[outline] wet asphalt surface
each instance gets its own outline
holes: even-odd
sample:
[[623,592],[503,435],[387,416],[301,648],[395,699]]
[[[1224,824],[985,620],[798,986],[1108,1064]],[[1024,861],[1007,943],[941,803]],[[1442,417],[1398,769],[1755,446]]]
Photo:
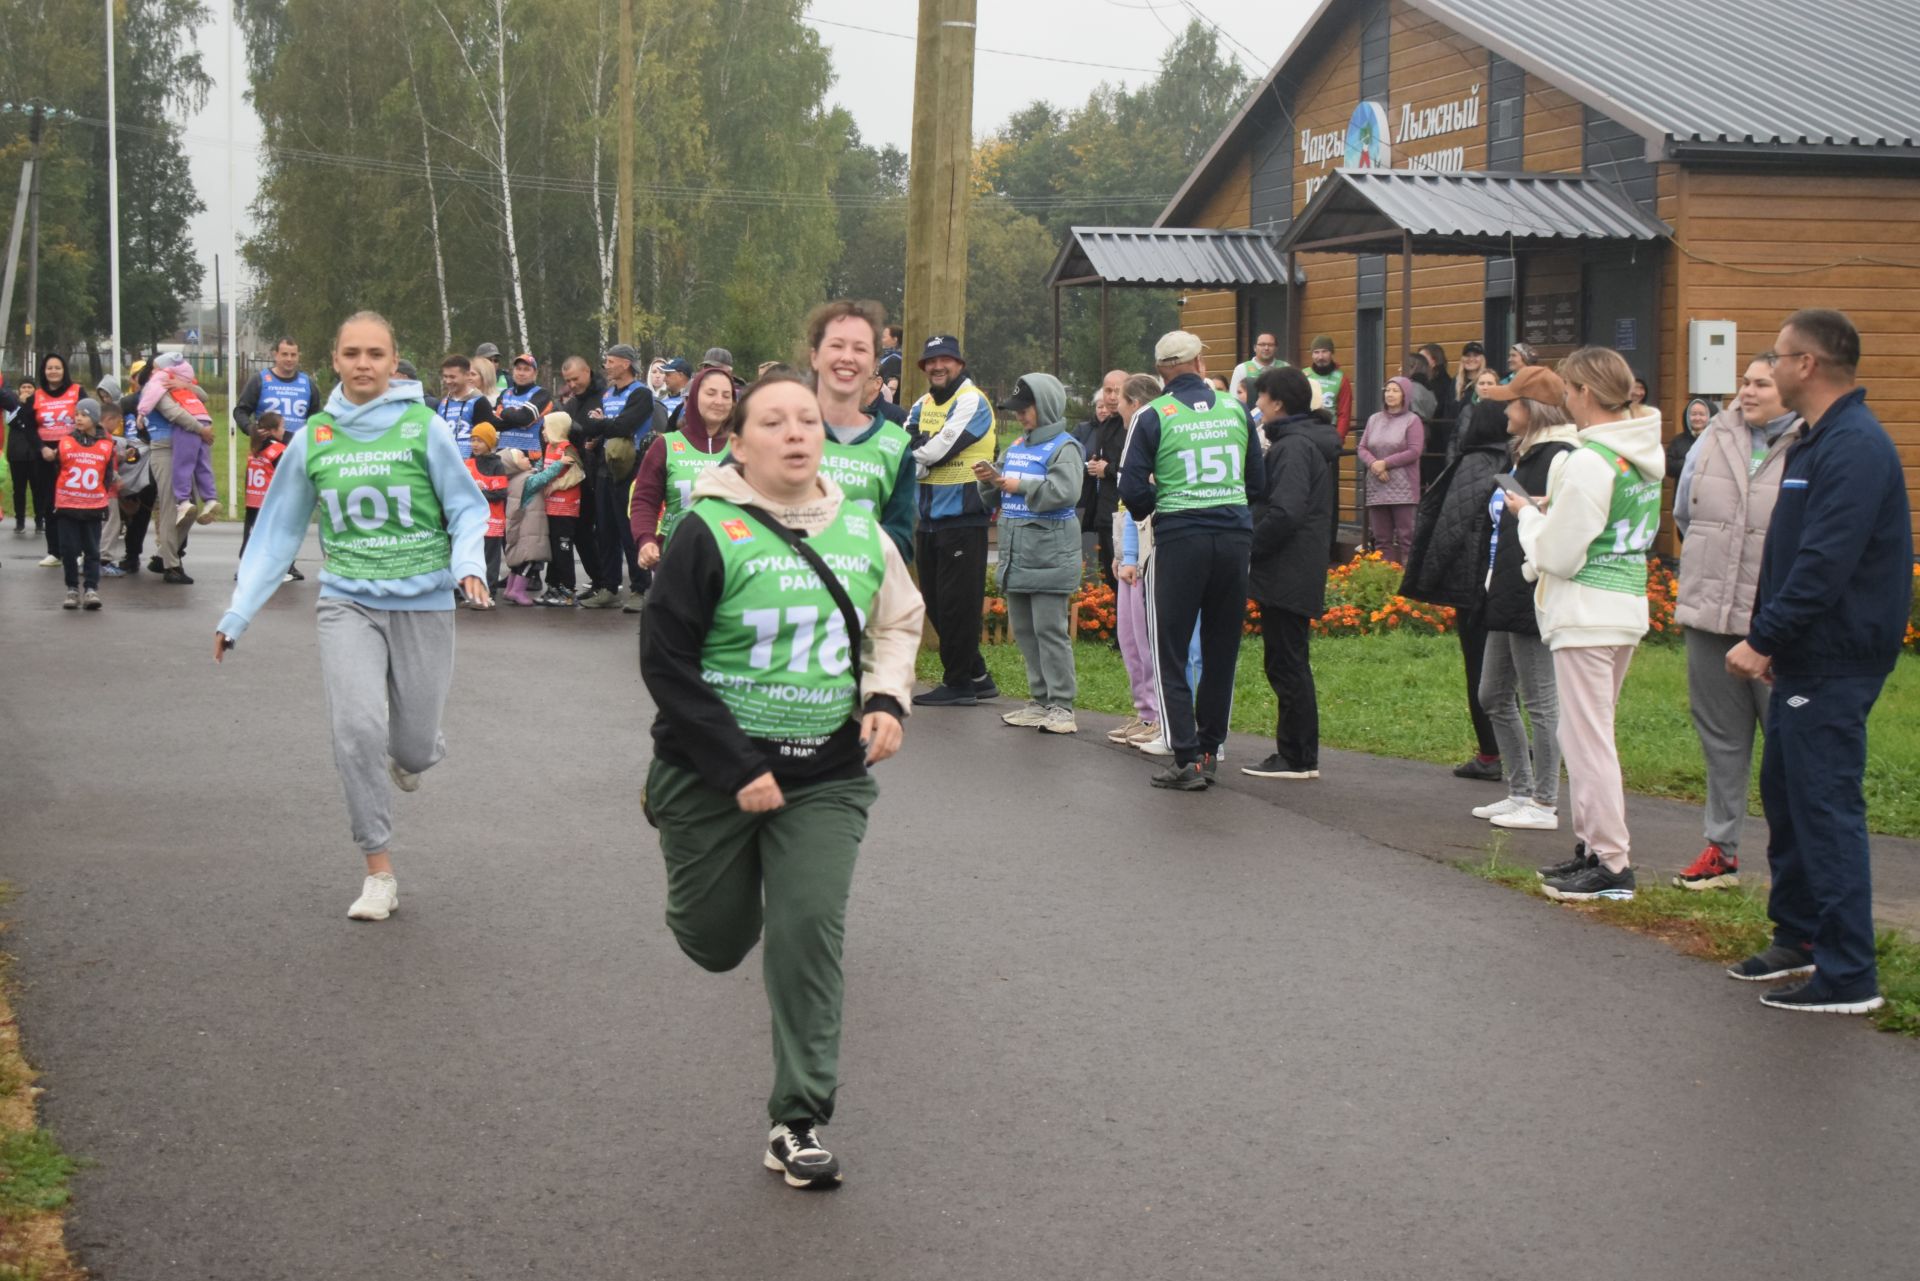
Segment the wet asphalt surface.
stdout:
[[[989,708],[914,716],[903,756],[887,764],[849,915],[847,1017],[839,1116],[825,1134],[849,1171],[837,1193],[796,1194],[759,1166],[770,1052],[758,960],[716,977],[682,959],[662,923],[663,874],[634,800],[650,747],[631,616],[523,610],[461,616],[447,758],[397,810],[402,912],[381,926],[344,918],[360,879],[324,731],[308,583],[283,588],[225,668],[209,661],[237,532],[196,531],[192,588],[108,581],[101,614],[63,614],[56,579],[10,526],[0,533],[0,629],[11,657],[0,700],[0,873],[20,891],[8,936],[27,1051],[44,1074],[46,1121],[89,1166],[78,1179],[69,1239],[101,1281],[443,1278],[1590,1278],[1914,1275],[1913,1189],[1920,1184],[1920,1047],[1853,1021],[1770,1012],[1713,966],[1447,867],[1484,849],[1487,829],[1463,814],[1491,793],[1432,768],[1330,753],[1317,785],[1231,779],[1205,796],[1151,792],[1147,761],[1104,744],[1096,716],[1070,741],[1004,728]],[[1633,824],[1649,868],[1683,864],[1699,843],[1695,811],[1636,801]],[[1911,844],[1876,849],[1897,911],[1920,876]],[[1566,836],[1516,836],[1516,859],[1559,857]],[[1236,739],[1228,769],[1261,745]]]

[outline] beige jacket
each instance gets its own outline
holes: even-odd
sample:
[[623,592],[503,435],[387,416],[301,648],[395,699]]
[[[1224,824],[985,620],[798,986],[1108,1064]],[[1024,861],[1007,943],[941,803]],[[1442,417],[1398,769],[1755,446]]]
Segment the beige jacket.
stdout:
[[[923,600],[892,538],[880,535],[885,561],[882,585],[868,617],[862,639],[862,691],[865,696],[883,694],[895,699],[906,713],[911,710],[916,663],[925,611]],[[723,463],[704,470],[693,485],[693,500],[710,497],[760,507],[781,523],[812,536],[836,519],[845,498],[839,486],[827,476],[817,476],[818,497],[796,506],[782,505],[756,491],[736,466]]]
[[1804,424],[1791,425],[1770,445],[1758,469],[1750,472],[1756,435],[1737,406],[1714,416],[1696,446],[1685,513],[1675,513],[1687,527],[1674,620],[1683,626],[1722,635],[1744,637],[1749,629],[1767,531],[1784,474],[1786,451],[1800,436]]

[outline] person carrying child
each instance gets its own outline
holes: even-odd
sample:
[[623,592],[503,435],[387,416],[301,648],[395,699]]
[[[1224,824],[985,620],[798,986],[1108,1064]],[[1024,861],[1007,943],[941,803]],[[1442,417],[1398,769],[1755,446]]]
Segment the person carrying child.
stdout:
[[101,432],[102,410],[99,401],[83,396],[74,407],[72,430],[41,450],[44,461],[57,465],[54,490],[54,515],[66,587],[63,609],[82,609],[82,590],[86,611],[100,610],[100,537],[108,506],[118,493],[114,440]]

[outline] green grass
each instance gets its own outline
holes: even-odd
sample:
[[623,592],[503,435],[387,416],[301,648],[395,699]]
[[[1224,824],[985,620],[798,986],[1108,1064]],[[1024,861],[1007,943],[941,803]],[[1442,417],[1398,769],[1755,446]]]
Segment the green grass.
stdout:
[[[1632,901],[1558,905],[1594,916],[1610,924],[1659,938],[1683,951],[1718,963],[1732,963],[1765,948],[1773,937],[1764,896],[1747,888],[1701,894],[1658,885],[1640,888]],[[1875,939],[1880,982],[1886,1005],[1869,1018],[1882,1030],[1920,1037],[1920,942],[1891,929],[1881,929]],[[1497,844],[1486,859],[1461,861],[1454,865],[1475,875],[1544,900],[1535,870],[1505,861],[1502,845]]]
[[68,1181],[78,1164],[62,1151],[49,1132],[43,1128],[0,1135],[0,1217],[13,1218],[23,1214],[56,1210],[66,1205],[70,1195]]
[[[1453,636],[1388,635],[1315,639],[1312,651],[1324,743],[1330,747],[1445,764],[1456,763],[1472,750],[1460,649]],[[1684,649],[1674,644],[1647,644],[1635,655],[1615,725],[1625,781],[1631,791],[1692,801],[1704,801],[1704,765],[1688,712]],[[1920,656],[1903,656],[1871,716],[1866,789],[1869,823],[1875,832],[1920,838]],[[1117,651],[1099,642],[1077,644],[1080,707],[1125,716],[1132,712],[1124,668]],[[1260,639],[1249,636],[1243,644],[1236,679],[1234,730],[1265,735],[1273,729],[1278,706],[1261,670]],[[989,668],[1004,691],[1024,697],[1028,689],[1018,648],[1008,643],[984,647]],[[939,679],[938,655],[922,653],[919,675],[928,680]],[[1750,809],[1759,813],[1757,789],[1750,795]]]

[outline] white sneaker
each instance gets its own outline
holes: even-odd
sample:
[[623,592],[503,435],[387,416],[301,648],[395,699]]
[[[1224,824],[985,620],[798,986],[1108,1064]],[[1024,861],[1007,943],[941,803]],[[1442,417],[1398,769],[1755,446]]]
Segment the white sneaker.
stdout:
[[386,920],[398,907],[397,882],[392,873],[369,874],[365,879],[361,893],[349,909],[349,919],[371,921]]
[[46,568],[57,568],[61,567],[63,563],[60,557],[50,554],[43,558],[37,563],[39,567]]
[[400,768],[395,761],[389,758],[387,763],[390,776],[396,787],[403,792],[411,793],[417,791],[420,784],[420,774],[406,771]]
[[1139,751],[1146,755],[1154,757],[1167,757],[1173,755],[1173,750],[1164,735],[1136,744]]
[[1039,703],[1029,702],[1023,707],[1003,714],[1002,719],[1005,724],[1018,727],[1039,727],[1047,719],[1047,709]]
[[1529,802],[1507,813],[1496,815],[1491,818],[1493,825],[1511,829],[1554,831],[1559,829],[1557,810]]
[[220,507],[217,501],[207,500],[200,504],[196,522],[201,525],[209,524],[216,520],[220,513]]
[[1072,734],[1077,732],[1077,725],[1074,712],[1071,708],[1055,706],[1046,709],[1043,719],[1038,727],[1041,731],[1056,734]]
[[1527,798],[1509,796],[1489,804],[1475,807],[1471,810],[1472,816],[1482,819],[1492,819],[1498,816],[1512,813],[1524,807],[1529,803]]

